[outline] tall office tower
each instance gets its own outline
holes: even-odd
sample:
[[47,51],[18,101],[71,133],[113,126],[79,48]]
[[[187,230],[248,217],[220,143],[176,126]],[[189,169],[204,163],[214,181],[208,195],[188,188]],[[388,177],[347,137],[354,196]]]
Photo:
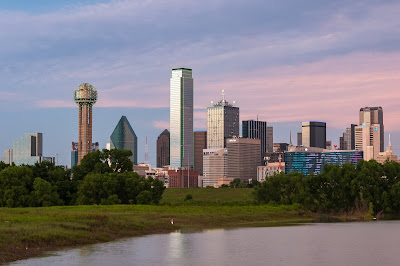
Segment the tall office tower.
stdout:
[[218,149],[226,147],[226,139],[230,138],[234,136],[239,136],[239,108],[234,106],[235,102],[231,104],[225,100],[225,93],[222,89],[222,100],[215,104],[212,103],[213,106],[207,108],[207,149]]
[[113,149],[129,150],[133,153],[129,158],[135,166],[137,163],[137,137],[129,122],[125,116],[122,116],[110,137],[110,148]]
[[302,146],[302,131],[298,131],[300,132],[297,132],[297,146]]
[[38,133],[25,133],[25,136],[21,137],[20,141],[13,141],[13,161],[16,165],[20,165],[24,164],[29,165],[33,165],[37,162],[39,163],[44,161],[55,162],[54,157],[43,157],[43,140],[42,133],[36,132]]
[[358,125],[353,124],[352,123],[350,128],[346,128],[346,132],[344,132],[342,137],[340,137],[340,142],[339,149],[342,150],[354,150],[355,148],[355,127]]
[[172,71],[172,75],[170,79],[170,169],[185,167],[193,168],[194,163],[193,158],[193,86],[192,69],[186,68],[174,68]]
[[273,128],[272,126],[268,126],[267,129],[266,140],[266,144],[267,152],[272,152],[273,150]]
[[225,177],[227,176],[228,162],[228,157],[227,159],[228,151],[225,147],[221,149],[204,149],[203,152],[203,187],[211,186],[218,187],[218,178]]
[[194,132],[194,170],[198,171],[199,176],[203,176],[203,149],[207,149],[207,132],[205,131],[197,131],[199,132]]
[[5,149],[3,155],[4,155],[3,160],[4,163],[9,164],[11,165],[13,162],[13,149]]
[[157,140],[157,168],[161,168],[164,166],[170,165],[170,133],[166,128],[159,136]]
[[378,157],[380,150],[381,132],[380,128],[380,124],[363,123],[362,125],[355,127],[355,150],[362,150],[363,154],[364,160],[376,159]]
[[308,121],[310,122],[302,122],[302,146],[307,147],[313,147],[326,148],[326,123],[324,122]]
[[96,103],[98,96],[96,89],[92,85],[88,83],[82,83],[75,89],[74,94],[74,99],[75,103],[79,106],[79,130],[78,153],[78,165],[82,158],[91,151],[92,145],[92,106]]
[[228,177],[233,178],[240,178],[242,181],[247,182],[251,179],[257,179],[257,168],[260,164],[261,150],[261,141],[257,139],[239,138],[233,137],[235,138],[228,139],[226,144],[228,151]]
[[380,148],[379,146],[380,152],[384,152],[384,132],[383,115],[383,111],[382,107],[378,106],[380,107],[368,107],[360,108],[359,117],[359,125],[363,125],[364,123],[368,123],[371,125],[375,124],[379,124],[380,126]]

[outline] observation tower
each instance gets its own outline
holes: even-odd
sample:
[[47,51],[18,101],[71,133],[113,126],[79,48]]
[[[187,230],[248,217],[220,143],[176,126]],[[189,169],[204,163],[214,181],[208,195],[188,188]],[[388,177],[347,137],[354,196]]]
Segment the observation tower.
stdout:
[[78,164],[80,164],[81,159],[87,154],[92,151],[92,107],[96,102],[98,97],[96,89],[91,84],[87,83],[82,83],[75,89],[74,94],[74,99],[75,103],[79,106],[79,131],[78,154]]

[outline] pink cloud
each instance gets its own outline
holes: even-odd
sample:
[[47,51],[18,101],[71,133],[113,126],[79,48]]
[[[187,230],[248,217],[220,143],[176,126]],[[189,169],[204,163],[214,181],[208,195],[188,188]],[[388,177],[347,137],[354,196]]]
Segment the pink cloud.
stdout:
[[388,130],[398,130],[396,117],[400,112],[400,95],[398,91],[400,86],[400,53],[359,53],[336,57],[331,57],[317,62],[295,66],[289,66],[264,69],[242,76],[222,76],[219,80],[212,82],[205,82],[199,81],[200,90],[204,92],[196,100],[196,105],[208,107],[211,92],[219,93],[220,88],[225,88],[229,98],[236,99],[237,104],[240,108],[241,119],[255,119],[258,113],[260,118],[271,122],[284,121],[320,120],[328,122],[329,126],[340,127],[345,127],[352,123],[358,123],[358,112],[360,107],[369,106],[382,106],[384,110],[385,126]]
[[165,129],[169,129],[170,126],[169,121],[153,121],[152,123],[153,127],[159,129],[163,130]]

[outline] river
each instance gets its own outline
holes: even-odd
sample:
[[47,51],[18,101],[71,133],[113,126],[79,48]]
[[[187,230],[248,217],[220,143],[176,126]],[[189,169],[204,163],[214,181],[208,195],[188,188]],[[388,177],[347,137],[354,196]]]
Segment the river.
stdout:
[[373,222],[336,223],[320,223],[295,226],[205,230],[200,232],[188,233],[177,232],[125,239],[113,242],[83,246],[78,248],[55,252],[50,256],[19,261],[12,264],[43,265],[204,265],[346,265],[400,265],[400,221],[375,221]]

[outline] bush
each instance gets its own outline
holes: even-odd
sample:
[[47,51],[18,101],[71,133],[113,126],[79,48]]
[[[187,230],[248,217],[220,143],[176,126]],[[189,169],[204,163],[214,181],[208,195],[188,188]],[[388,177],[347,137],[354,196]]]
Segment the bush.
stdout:
[[141,192],[140,193],[136,198],[137,205],[138,204],[142,204],[146,205],[151,204],[152,200],[152,195],[150,191],[146,190]]
[[191,194],[187,194],[185,197],[184,201],[185,199],[185,201],[192,200],[192,198],[193,198]]

